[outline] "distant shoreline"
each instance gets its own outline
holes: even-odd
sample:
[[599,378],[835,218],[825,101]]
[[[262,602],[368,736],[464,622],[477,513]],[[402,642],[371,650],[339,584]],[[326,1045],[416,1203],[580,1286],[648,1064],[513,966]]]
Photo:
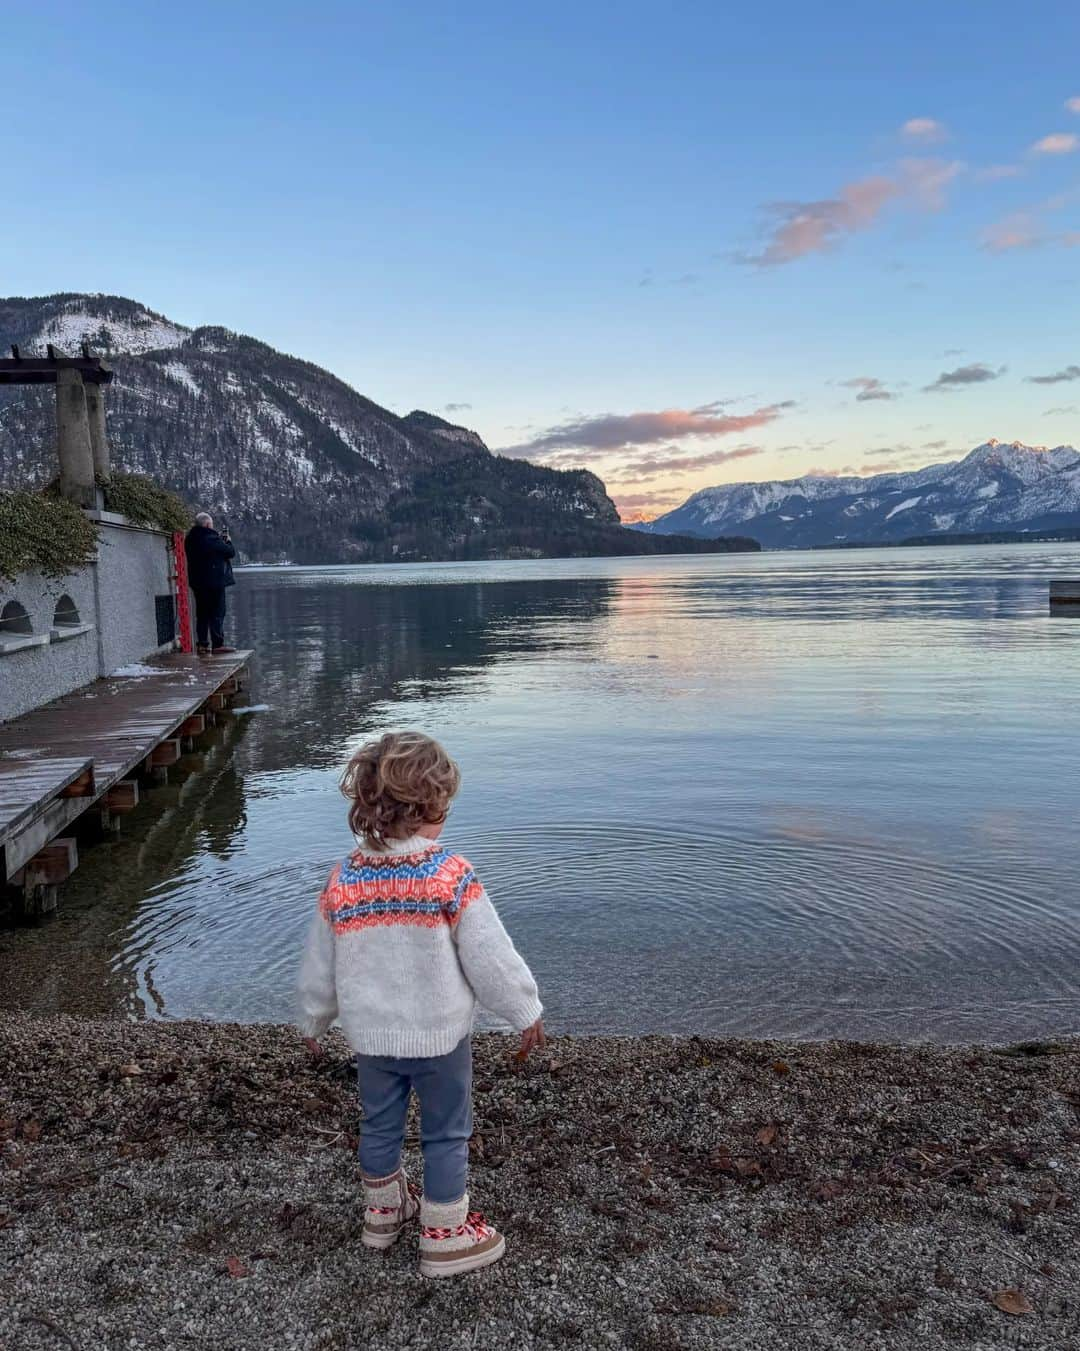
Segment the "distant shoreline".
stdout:
[[1019,544],[1042,545],[1073,542],[1080,543],[1080,528],[1032,534],[1004,532],[981,535],[953,535],[938,537],[913,537],[897,541],[840,541],[798,548],[763,547],[753,551],[696,551],[655,554],[599,554],[547,555],[537,558],[502,556],[483,559],[423,559],[384,561],[301,563],[247,563],[236,565],[233,571],[244,572],[362,568],[403,568],[433,565],[470,566],[503,563],[569,562],[602,559],[614,561],[651,558],[669,558],[713,556],[717,553],[727,556],[759,556],[765,554],[807,554],[839,550],[918,548]]

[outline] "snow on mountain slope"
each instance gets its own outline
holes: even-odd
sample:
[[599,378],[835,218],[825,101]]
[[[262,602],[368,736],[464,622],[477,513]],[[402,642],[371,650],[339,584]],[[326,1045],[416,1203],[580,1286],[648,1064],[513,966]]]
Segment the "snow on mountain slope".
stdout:
[[737,533],[750,535],[769,547],[807,547],[829,543],[899,539],[925,534],[1080,525],[1080,454],[1069,445],[1050,449],[989,440],[958,461],[934,464],[912,472],[879,474],[868,478],[808,476],[786,481],[724,485],[699,491],[676,509],[639,528],[655,533],[685,533],[707,537]]
[[[115,368],[116,378],[105,393],[109,435],[116,467],[145,473],[178,491],[187,501],[227,515],[248,553],[316,561],[395,556],[399,538],[432,555],[463,546],[460,521],[467,513],[454,494],[484,496],[491,477],[504,478],[478,434],[418,410],[402,418],[368,399],[326,370],[221,327],[188,328],[125,298],[71,293],[45,297],[0,299],[0,349],[17,343],[25,356],[43,352],[47,343],[74,354],[84,339]],[[535,486],[543,492],[547,510],[533,524],[535,533],[570,535],[590,523],[618,528],[617,514],[598,479],[582,471],[554,472],[523,463],[497,508],[488,502],[483,524],[498,548],[513,547],[521,518],[516,497]],[[55,417],[51,387],[0,388],[0,486],[41,483],[55,475]],[[401,503],[426,475],[461,464],[447,479],[445,508],[416,524]],[[393,509],[400,509],[402,524],[387,521]],[[483,539],[468,546],[482,552]]]

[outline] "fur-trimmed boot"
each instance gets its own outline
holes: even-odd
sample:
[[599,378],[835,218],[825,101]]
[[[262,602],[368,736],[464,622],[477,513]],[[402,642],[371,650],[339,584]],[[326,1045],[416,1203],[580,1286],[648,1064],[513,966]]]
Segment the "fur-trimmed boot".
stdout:
[[444,1204],[433,1203],[425,1197],[421,1200],[420,1273],[429,1277],[449,1277],[484,1267],[499,1260],[505,1252],[505,1238],[487,1222],[482,1213],[468,1210],[468,1193],[459,1202]]
[[361,1240],[365,1246],[380,1249],[388,1248],[396,1242],[407,1222],[416,1217],[420,1208],[417,1191],[408,1182],[404,1169],[400,1168],[393,1174],[383,1179],[363,1178],[365,1209],[364,1225]]

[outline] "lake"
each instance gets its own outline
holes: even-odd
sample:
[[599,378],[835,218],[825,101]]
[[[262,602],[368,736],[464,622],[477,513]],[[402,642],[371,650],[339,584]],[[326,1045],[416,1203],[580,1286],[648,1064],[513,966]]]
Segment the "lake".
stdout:
[[258,649],[251,701],[268,709],[235,717],[125,821],[122,838],[89,851],[62,896],[60,919],[40,931],[0,930],[0,1006],[127,1016],[287,1021],[298,945],[326,872],[350,846],[336,777],[351,747],[386,728],[419,727],[443,740],[464,770],[446,838],[469,856],[535,971],[555,1031],[954,1040],[1009,1039],[1080,1030],[1080,834],[1075,827],[1080,736],[1080,622],[1048,615],[1047,578],[1080,572],[1078,546],[1011,546],[245,571],[231,597],[234,638]]

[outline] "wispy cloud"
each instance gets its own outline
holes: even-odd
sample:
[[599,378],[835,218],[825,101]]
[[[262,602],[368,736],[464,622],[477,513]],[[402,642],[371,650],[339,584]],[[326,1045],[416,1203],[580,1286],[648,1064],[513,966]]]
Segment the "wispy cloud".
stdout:
[[983,250],[993,253],[1003,253],[1020,249],[1036,248],[1044,242],[1037,220],[1031,212],[1018,212],[988,227],[982,232],[980,245]]
[[763,267],[783,264],[808,255],[829,250],[845,235],[867,228],[874,223],[884,206],[900,194],[894,180],[882,177],[871,177],[842,187],[836,198],[805,202],[776,202],[766,209],[779,219],[766,246],[760,253],[741,257],[739,261]]
[[1031,148],[1032,153],[1042,155],[1055,155],[1071,153],[1080,148],[1080,137],[1073,133],[1062,132],[1049,134],[1033,144]]
[[906,139],[927,143],[940,142],[947,137],[947,130],[943,123],[932,118],[924,117],[916,117],[908,120],[901,127],[901,133]]
[[683,501],[686,496],[686,490],[659,490],[625,494],[616,492],[612,498],[623,522],[631,522],[649,520],[664,510]]
[[931,442],[922,443],[922,448],[927,449],[936,450],[944,448],[948,443],[944,440],[929,441]]
[[888,390],[880,380],[872,377],[856,377],[840,382],[844,387],[858,389],[860,393],[856,394],[856,401],[860,402],[882,400],[890,400],[898,396]]
[[1044,416],[1059,415],[1074,415],[1078,413],[1078,406],[1074,404],[1059,406],[1050,408],[1045,411]]
[[639,287],[664,286],[681,287],[690,286],[700,281],[700,274],[688,272],[667,278],[659,278],[648,268],[638,282]]
[[1074,113],[1080,114],[1080,96],[1074,96],[1065,100],[1065,105],[1066,109]]
[[1050,374],[1027,377],[1027,382],[1043,385],[1048,385],[1072,381],[1080,379],[1080,366],[1071,364],[1061,370]]
[[457,402],[444,405],[443,411],[448,412],[454,412],[467,411],[472,409],[473,405],[467,402]]
[[572,420],[546,430],[528,442],[504,448],[501,453],[518,457],[546,457],[570,450],[593,452],[592,459],[630,446],[648,445],[685,437],[717,437],[735,434],[773,423],[794,402],[785,401],[760,407],[746,414],[727,413],[716,402],[693,409],[669,409],[653,412],[645,411],[626,414],[606,414]]
[[941,374],[932,384],[923,388],[928,391],[952,392],[957,389],[994,380],[1004,373],[1006,366],[994,369],[982,363],[972,363]]
[[892,176],[876,175],[843,185],[835,197],[813,201],[783,201],[770,204],[765,208],[775,221],[764,247],[758,253],[738,255],[737,261],[760,267],[781,265],[809,255],[831,250],[846,236],[869,228],[876,223],[885,207],[894,201],[908,200],[928,210],[939,210],[944,203],[944,189],[961,170],[960,163],[929,159],[904,159]]
[[[660,475],[681,475],[763,454],[763,448],[759,446],[743,446],[728,450],[717,450],[694,455],[651,453],[621,465],[617,471],[617,475],[609,478],[611,483],[630,484],[643,482]],[[669,451],[679,452],[679,447],[668,447]]]
[[1069,246],[1075,239],[1080,241],[1080,235],[1055,232],[1050,228],[1047,217],[1064,209],[1075,201],[1078,192],[1073,189],[1054,194],[1008,216],[983,230],[980,241],[981,247],[986,251],[1000,254],[1008,251],[1054,245]]
[[979,182],[994,182],[1019,177],[1024,172],[1021,166],[1014,164],[997,164],[978,169],[973,172],[973,178]]
[[891,473],[907,467],[908,461],[902,459],[862,465],[858,467],[858,475],[863,476],[874,476]]

